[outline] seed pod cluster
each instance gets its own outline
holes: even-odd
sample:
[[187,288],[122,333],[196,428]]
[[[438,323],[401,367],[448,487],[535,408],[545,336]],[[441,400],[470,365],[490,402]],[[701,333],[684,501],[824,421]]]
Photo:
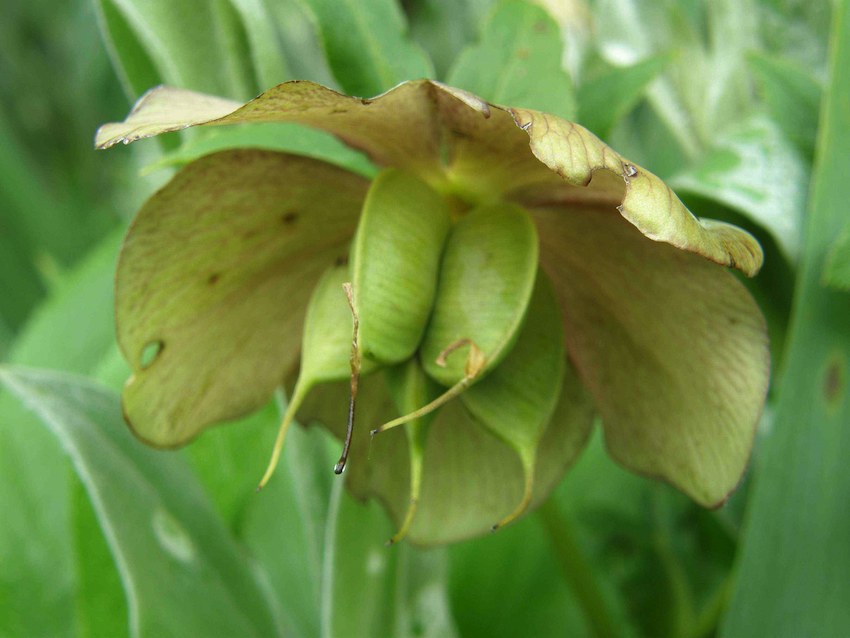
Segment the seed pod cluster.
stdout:
[[306,317],[300,371],[262,487],[275,469],[286,432],[306,394],[315,384],[350,379],[351,391],[347,437],[337,473],[344,468],[352,432],[360,375],[381,368],[384,379],[374,376],[364,382],[385,384],[400,416],[371,430],[373,435],[406,423],[410,461],[409,507],[392,542],[402,539],[413,522],[420,495],[423,461],[429,425],[439,408],[457,398],[480,425],[514,449],[522,465],[526,481],[520,503],[493,525],[494,529],[514,520],[528,508],[532,498],[537,447],[560,397],[564,368],[563,329],[555,297],[546,276],[538,270],[538,237],[529,213],[510,203],[490,204],[459,212],[452,210],[447,199],[413,174],[390,168],[376,177],[366,198],[347,266],[332,267],[316,287]]

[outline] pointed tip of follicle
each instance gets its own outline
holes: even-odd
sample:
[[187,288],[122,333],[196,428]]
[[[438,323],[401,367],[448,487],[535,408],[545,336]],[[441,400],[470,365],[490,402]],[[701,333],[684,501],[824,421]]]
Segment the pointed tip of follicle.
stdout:
[[491,526],[490,531],[495,532],[504,527],[514,522],[527,512],[531,503],[533,495],[533,473],[527,473],[523,496],[520,502],[514,510],[509,514],[496,523]]

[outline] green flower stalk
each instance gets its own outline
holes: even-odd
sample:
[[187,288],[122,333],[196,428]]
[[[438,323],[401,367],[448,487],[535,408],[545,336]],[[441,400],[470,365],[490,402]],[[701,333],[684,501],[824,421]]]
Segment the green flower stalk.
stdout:
[[209,427],[261,407],[277,387],[297,376],[265,482],[271,475],[291,421],[318,422],[346,441],[348,487],[359,497],[378,497],[398,526],[396,537],[424,544],[454,541],[512,522],[541,503],[578,456],[598,414],[610,456],[635,472],[666,480],[704,506],[717,507],[732,493],[745,470],[768,387],[770,365],[765,321],[748,292],[727,266],[753,277],[761,266],[762,252],[754,238],[735,226],[694,217],[659,178],[624,158],[579,125],[537,111],[491,105],[474,95],[430,80],[409,81],[374,99],[351,98],[310,82],[286,82],[243,104],[164,86],[145,94],[124,122],[104,125],[96,136],[99,149],[182,128],[255,122],[296,122],[328,131],[383,169],[373,181],[313,158],[255,149],[223,151],[192,161],[144,205],[127,233],[118,266],[116,292],[117,339],[134,372],[122,393],[126,419],[137,437],[156,447],[180,447]]

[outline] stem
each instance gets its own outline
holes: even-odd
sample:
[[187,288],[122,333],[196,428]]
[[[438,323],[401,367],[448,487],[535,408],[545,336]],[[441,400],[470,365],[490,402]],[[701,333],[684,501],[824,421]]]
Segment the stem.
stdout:
[[735,573],[733,570],[717,588],[699,614],[692,629],[688,634],[688,638],[707,638],[715,633],[720,621],[734,590]]
[[664,493],[659,485],[652,491],[651,504],[651,513],[655,530],[653,534],[653,545],[670,586],[673,600],[672,620],[674,625],[674,636],[688,636],[696,623],[696,615],[693,592],[690,585],[686,571],[673,548],[670,525],[667,513],[665,509]]
[[550,499],[539,508],[539,514],[551,542],[554,553],[566,582],[572,591],[583,612],[592,635],[598,638],[616,637],[620,634],[614,623],[614,615],[609,608],[602,591],[595,577],[594,570],[579,546],[572,524],[558,509],[553,500]]

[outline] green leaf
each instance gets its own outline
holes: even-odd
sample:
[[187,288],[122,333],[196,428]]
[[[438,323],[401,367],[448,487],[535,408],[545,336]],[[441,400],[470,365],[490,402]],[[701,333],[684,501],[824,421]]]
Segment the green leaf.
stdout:
[[351,252],[351,269],[354,303],[359,317],[358,346],[365,357],[386,364],[402,363],[413,355],[422,339],[434,303],[442,253],[451,224],[450,213],[447,202],[436,192],[412,174],[390,169],[382,173],[373,181],[365,201]]
[[672,59],[671,55],[657,55],[624,67],[614,67],[581,84],[578,90],[578,110],[577,121],[600,137],[607,138],[613,126],[631,110],[645,94],[648,85],[669,65]]
[[539,110],[572,119],[576,111],[575,96],[571,80],[561,65],[562,46],[559,26],[541,7],[521,0],[507,0],[499,4],[483,27],[480,43],[464,50],[448,74],[447,83],[481,95],[490,102]]
[[364,637],[392,634],[391,576],[395,568],[396,555],[385,547],[385,540],[390,534],[389,523],[375,502],[367,506],[357,502],[344,491],[342,481],[334,481],[325,536],[325,546],[322,576],[321,635],[327,637],[339,636]]
[[751,497],[739,563],[736,589],[722,633],[731,638],[764,634],[779,638],[806,635],[840,636],[850,634],[850,581],[845,577],[850,570],[850,548],[840,531],[850,528],[850,510],[847,506],[850,481],[845,462],[850,452],[850,348],[850,295],[822,285],[823,268],[830,246],[846,226],[848,200],[850,195],[846,160],[850,139],[850,2],[844,0],[834,5],[831,46],[830,80],[824,98],[806,230],[785,362],[773,426],[766,436]]
[[149,88],[163,82],[162,75],[131,25],[112,0],[96,0],[96,4],[102,36],[114,68],[128,96],[137,96],[142,94]]
[[81,484],[76,483],[72,495],[74,557],[77,578],[76,589],[76,636],[80,638],[96,638],[100,636],[120,637],[129,635],[127,602],[115,561],[104,538],[103,532],[87,493]]
[[850,290],[850,225],[845,225],[844,232],[839,235],[835,240],[830,249],[824,268],[823,278],[826,283],[839,289]]
[[762,116],[755,116],[742,122],[733,129],[719,136],[711,147],[695,165],[668,180],[672,188],[713,199],[739,211],[768,230],[773,236],[787,258],[794,263],[800,255],[801,229],[809,178],[808,168],[799,153],[788,141],[773,121]]
[[259,87],[271,87],[293,77],[287,67],[279,29],[269,8],[264,0],[229,0],[239,15],[244,26],[246,38],[250,47],[251,59]]
[[794,142],[802,153],[808,158],[814,153],[822,88],[811,72],[798,67],[792,63],[761,52],[752,52],[747,56],[747,61],[755,76],[769,110],[771,118],[777,123],[788,139]]
[[536,517],[530,517],[512,526],[473,542],[457,544],[450,547],[450,590],[452,607],[461,635],[502,637],[563,635],[568,636],[589,636],[581,611],[561,577],[550,546]]
[[366,189],[366,180],[314,160],[264,151],[224,151],[192,163],[149,200],[137,216],[124,244],[118,267],[116,290],[116,311],[119,344],[134,373],[123,394],[125,414],[138,436],[156,446],[182,445],[212,424],[241,416],[265,404],[297,359],[303,318],[312,287],[329,265],[345,256]]
[[752,90],[743,56],[758,45],[758,14],[753,1],[698,4],[683,2],[639,6],[631,0],[604,0],[595,6],[597,41],[601,52],[608,62],[619,66],[632,64],[658,54],[676,51],[676,61],[667,72],[649,86],[647,94],[649,103],[676,138],[688,159],[698,158],[703,149],[728,122],[734,122],[752,106]]
[[448,572],[447,551],[439,549],[421,550],[406,544],[399,546],[396,562],[395,587],[395,618],[393,635],[402,638],[454,638],[459,635],[455,624],[447,590]]
[[320,83],[335,89],[339,87],[328,64],[315,19],[307,3],[301,1],[289,2],[270,2],[263,0],[277,25],[280,41],[292,78],[300,78]]
[[480,25],[484,24],[494,0],[456,0],[452,2],[445,2],[441,0],[421,0],[404,6],[410,23],[410,29],[413,39],[425,49],[433,61],[436,71],[436,78],[443,79],[466,45],[477,38]]
[[[129,600],[131,635],[157,636],[166,630],[183,635],[223,634],[268,636],[277,633],[270,609],[244,559],[182,460],[144,448],[126,432],[117,396],[83,380],[60,373],[8,367],[0,370],[0,379],[59,438],[86,487],[116,559]],[[128,494],[132,499],[132,507],[128,507]]]
[[701,257],[646,238],[616,214],[595,209],[587,211],[552,209],[535,214],[541,242],[541,266],[549,273],[563,308],[567,348],[601,415],[608,449],[614,458],[629,469],[666,480],[706,507],[720,505],[738,484],[748,462],[757,423],[765,402],[770,370],[767,330],[762,314],[744,286],[728,270]]
[[446,349],[462,340],[468,340],[478,348],[484,357],[484,367],[475,376],[493,369],[509,352],[515,341],[533,291],[537,268],[538,240],[532,220],[526,211],[511,204],[496,204],[476,209],[457,222],[449,235],[443,256],[433,313],[421,347],[422,364],[428,375],[448,387],[467,377],[465,348],[439,363],[440,356]]
[[342,489],[342,481],[334,481],[326,530],[322,582],[321,636],[365,637],[389,635],[410,638],[421,636],[437,638],[456,636],[445,589],[446,577],[445,555],[441,550],[420,551],[404,545],[390,550],[383,541],[389,532],[388,522],[377,504],[364,505],[356,501]]
[[[247,49],[240,40],[242,27],[227,0],[198,3],[191,0],[102,0],[104,18],[103,27],[115,31],[108,34],[115,52],[132,87],[137,90],[161,82],[166,82],[178,86],[238,98],[248,98],[257,90]],[[151,64],[156,72],[158,82],[151,82]]]
[[[72,606],[76,588],[71,525],[71,502],[73,474],[54,437],[7,392],[0,395],[0,500],[4,513],[0,533],[0,597],[4,613],[0,614],[0,633],[12,635],[68,635],[75,625]],[[36,366],[47,366],[80,372],[90,371],[114,342],[114,321],[111,313],[114,266],[119,237],[113,235],[99,247],[54,290],[46,302],[38,309],[14,343],[8,355],[8,361]],[[38,546],[38,552],[24,552],[20,548]],[[51,613],[43,613],[45,601],[49,601]]]
[[[340,481],[331,471],[335,459],[331,456],[338,454],[337,443],[322,429],[293,427],[288,434],[276,480],[272,481],[258,494],[253,493],[258,469],[265,460],[274,430],[266,429],[267,436],[258,437],[261,456],[254,470],[246,473],[251,485],[244,485],[242,515],[239,522],[239,536],[255,558],[272,599],[286,601],[280,608],[281,620],[285,635],[298,635],[308,638],[320,635],[322,564],[325,548],[324,540],[332,482]],[[220,432],[230,432],[239,436],[246,436],[232,428],[221,428]],[[270,420],[276,423],[281,417],[279,408]],[[206,436],[197,443],[205,444]],[[212,431],[209,435],[216,436],[220,433]]]
[[304,0],[314,15],[329,64],[337,80],[349,94],[365,97],[377,95],[406,80],[433,77],[431,64],[424,52],[409,39],[404,17],[395,0],[373,0],[367,3],[356,0]]

